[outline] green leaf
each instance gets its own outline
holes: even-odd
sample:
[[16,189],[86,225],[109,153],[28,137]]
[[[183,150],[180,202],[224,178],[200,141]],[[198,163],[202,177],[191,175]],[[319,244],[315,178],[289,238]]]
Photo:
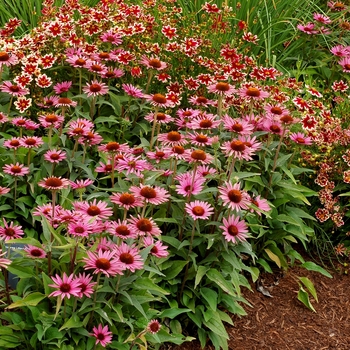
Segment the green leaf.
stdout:
[[267,253],[267,254],[271,260],[275,262],[280,269],[282,267],[281,262],[278,256],[271,251],[271,250],[267,248],[263,250]]
[[300,284],[300,288],[298,294],[298,300],[302,302],[305,306],[311,310],[311,311],[316,312],[316,311],[312,305],[310,301],[308,293],[304,290],[302,286]]
[[199,266],[197,272],[195,279],[195,283],[194,288],[195,290],[196,288],[202,279],[205,274],[206,274],[209,269],[209,267],[203,266]]
[[162,270],[162,272],[166,275],[166,279],[170,280],[171,279],[175,278],[183,269],[188,263],[188,261],[176,260],[174,260],[171,266],[165,270]]
[[299,277],[299,279],[304,285],[308,290],[317,302],[318,302],[318,298],[316,290],[313,283],[312,282],[309,278],[305,277]]
[[169,308],[171,309],[166,309],[161,312],[158,317],[161,318],[165,318],[165,317],[173,319],[174,318],[179,315],[183,313],[186,313],[191,312],[191,309],[175,308]]
[[169,295],[170,293],[165,290],[157,285],[150,279],[145,277],[140,277],[142,278],[138,278],[133,284],[133,288],[134,287],[138,289],[152,291],[157,292],[164,295]]
[[301,266],[307,269],[307,270],[319,272],[320,273],[327,277],[332,278],[332,275],[327,271],[318,265],[310,261],[303,263]]
[[13,303],[8,306],[8,309],[11,309],[19,307],[28,306],[34,306],[38,305],[38,303],[46,297],[45,295],[39,292],[35,292],[33,293],[28,295],[24,298]]
[[270,266],[266,260],[262,258],[260,258],[257,261],[264,269],[266,272],[272,273],[273,272]]
[[80,320],[80,318],[76,315],[74,315],[74,316],[67,320],[59,330],[60,331],[62,331],[64,329],[78,328],[83,326],[83,324]]
[[210,308],[214,311],[216,311],[217,307],[217,301],[218,297],[217,293],[214,290],[204,287],[200,289],[200,292],[203,297],[207,302]]
[[215,269],[210,269],[207,273],[207,275],[208,279],[209,279],[215,283],[225,292],[233,296],[237,296],[237,292],[233,289],[233,285],[225,279],[219,271]]
[[20,278],[29,278],[33,277],[34,272],[32,267],[25,267],[20,265],[16,263],[12,263],[7,269],[8,269],[8,271],[17,276]]
[[204,317],[203,321],[204,325],[210,329],[213,332],[219,336],[225,339],[229,339],[229,337],[225,328],[224,324],[223,324],[219,314],[213,310],[209,309],[204,313]]

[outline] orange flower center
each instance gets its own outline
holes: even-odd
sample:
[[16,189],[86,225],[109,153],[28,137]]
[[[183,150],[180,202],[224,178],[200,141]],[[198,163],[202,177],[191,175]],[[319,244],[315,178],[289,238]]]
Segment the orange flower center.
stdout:
[[141,189],[140,194],[144,197],[148,199],[155,198],[157,194],[156,195],[156,191],[152,188],[148,186],[146,186]]
[[142,218],[144,219],[141,219],[137,222],[136,227],[141,231],[146,232],[150,232],[152,229],[152,224],[148,219]]
[[101,85],[99,84],[94,83],[90,85],[89,90],[92,92],[97,92],[101,91]]
[[17,140],[11,140],[10,143],[10,145],[14,147],[18,147],[20,144],[21,143]]
[[271,108],[271,113],[279,115],[283,114],[282,113],[282,109],[279,107],[274,106],[274,107]]
[[129,253],[122,253],[120,256],[120,261],[126,264],[132,264],[134,261],[134,257]]
[[33,249],[30,251],[30,255],[35,257],[39,257],[43,254],[42,253],[39,249]]
[[50,159],[55,160],[56,160],[60,159],[60,155],[58,153],[54,153],[50,155]]
[[253,87],[249,87],[246,91],[246,94],[251,97],[258,97],[260,96],[260,92],[258,88]]
[[14,229],[12,228],[6,228],[5,231],[5,235],[11,237],[13,237],[15,234],[16,233]]
[[233,151],[242,152],[244,151],[246,147],[244,142],[243,142],[239,140],[235,140],[230,143],[230,146]]
[[108,270],[111,266],[111,264],[109,260],[105,258],[100,258],[96,260],[95,264],[97,268],[104,270]]
[[203,215],[205,212],[204,208],[201,206],[194,206],[192,209],[192,213],[197,216],[203,216]]
[[82,58],[78,58],[75,62],[76,65],[81,66],[85,65],[86,62],[87,61]]
[[228,233],[232,236],[237,236],[238,234],[238,230],[236,226],[232,225],[230,225],[227,229]]
[[154,102],[161,104],[165,104],[166,102],[167,101],[165,96],[159,93],[155,93],[157,94],[154,94],[153,99]]
[[45,121],[50,123],[54,123],[54,122],[58,121],[58,117],[56,115],[52,114],[49,114],[51,115],[48,115],[45,117]]
[[229,84],[225,82],[220,82],[216,84],[216,89],[223,92],[228,91],[230,88]]
[[123,193],[120,197],[119,199],[121,203],[125,204],[126,205],[132,205],[135,201],[135,197],[131,194],[127,193]]
[[0,61],[3,62],[8,61],[10,57],[8,53],[4,52],[0,52]]
[[149,65],[154,68],[159,68],[161,67],[161,63],[159,59],[154,59],[156,58],[152,59],[149,61]]
[[106,146],[106,150],[109,151],[117,151],[120,147],[119,143],[117,142],[109,142]]
[[36,144],[36,140],[32,138],[29,138],[25,140],[25,144],[29,146],[35,145]]
[[191,116],[192,114],[193,113],[189,111],[185,111],[184,113],[183,111],[183,115],[187,117]]
[[97,207],[99,206],[91,205],[88,209],[87,211],[88,215],[92,216],[96,216],[100,214],[101,212],[101,210]]
[[10,89],[12,92],[16,92],[20,91],[20,87],[17,85],[12,85],[10,88]]
[[60,286],[60,291],[64,293],[68,293],[71,289],[71,288],[70,284],[66,283],[62,283]]
[[117,227],[115,231],[116,231],[116,233],[122,236],[128,236],[130,235],[130,231],[126,225],[121,225]]
[[206,153],[204,151],[200,150],[196,150],[191,153],[191,155],[192,159],[197,160],[205,161],[206,159]]
[[200,96],[197,98],[197,102],[200,103],[207,103],[208,100],[206,100],[208,99],[202,96]]
[[297,137],[296,140],[297,142],[302,144],[305,143],[305,139],[300,137]]
[[282,130],[281,129],[278,125],[272,125],[271,124],[270,129],[273,133],[278,133]]
[[208,137],[206,135],[200,134],[196,136],[195,140],[200,143],[204,143],[208,142]]
[[92,66],[90,67],[92,71],[97,72],[103,71],[102,70],[102,69],[101,65],[97,64],[92,64],[94,65],[90,65]]
[[80,234],[84,233],[85,231],[83,227],[76,227],[74,230],[75,233]]
[[214,123],[210,120],[208,119],[204,119],[200,121],[199,126],[202,128],[210,128],[213,124]]
[[157,113],[156,119],[159,121],[164,120],[166,119],[166,115],[163,113]]
[[63,183],[61,179],[55,177],[51,177],[46,179],[45,184],[46,186],[55,187],[57,188],[63,185]]
[[165,153],[161,151],[157,151],[156,153],[155,151],[155,156],[158,158],[163,158],[165,155]]
[[280,121],[286,124],[288,124],[292,123],[294,119],[289,115],[284,115],[286,116],[282,116],[280,119]]
[[175,131],[172,131],[167,134],[167,139],[170,141],[177,141],[181,140],[181,134],[179,132]]
[[239,203],[242,199],[242,196],[241,191],[234,189],[233,189],[229,191],[227,195],[230,201],[235,203]]
[[99,54],[99,58],[104,59],[108,59],[110,56],[108,52],[102,52],[100,53]]
[[174,146],[172,149],[173,152],[177,154],[183,154],[185,151],[184,147],[180,146]]
[[236,123],[232,125],[231,130],[235,132],[241,132],[243,131],[243,127],[242,124],[238,123]]
[[67,105],[71,104],[72,100],[69,98],[65,97],[61,97],[60,99],[59,97],[58,103],[61,104],[69,104]]

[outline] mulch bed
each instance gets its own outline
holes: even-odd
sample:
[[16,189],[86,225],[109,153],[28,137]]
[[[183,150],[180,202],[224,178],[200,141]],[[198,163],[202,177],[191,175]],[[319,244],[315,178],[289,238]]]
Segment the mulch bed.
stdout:
[[[324,350],[328,349],[343,350],[350,350],[350,278],[338,264],[340,272],[330,271],[334,278],[331,279],[316,272],[311,272],[298,267],[290,268],[283,276],[279,273],[274,275],[268,274],[262,274],[262,283],[270,293],[271,297],[266,296],[256,290],[256,285],[252,285],[254,291],[244,290],[243,295],[254,308],[244,306],[248,315],[240,318],[233,315],[234,326],[227,325],[227,330],[230,337],[229,344],[229,350]],[[313,283],[316,289],[319,301],[318,303],[311,298],[312,304],[316,310],[316,314],[307,308],[296,298],[299,289],[298,277],[307,276]],[[200,343],[196,342],[186,343],[180,346],[164,345],[161,350],[201,350]],[[205,350],[213,350],[214,346],[206,345]]]

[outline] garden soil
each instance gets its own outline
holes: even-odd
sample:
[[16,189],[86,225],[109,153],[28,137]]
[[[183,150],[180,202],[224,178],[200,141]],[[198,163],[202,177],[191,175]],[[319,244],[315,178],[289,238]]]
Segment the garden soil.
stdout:
[[[229,350],[327,350],[331,349],[338,350],[350,350],[350,277],[342,264],[338,264],[336,270],[329,270],[334,277],[331,279],[317,272],[311,272],[299,267],[290,268],[283,275],[278,271],[273,274],[263,274],[259,284],[252,284],[252,292],[247,289],[242,291],[244,296],[253,307],[243,305],[248,315],[243,317],[232,316],[233,326],[227,324],[227,331],[230,337],[229,344]],[[318,297],[318,304],[311,296],[310,300],[316,311],[312,312],[303,305],[297,298],[299,288],[298,277],[308,277],[313,283],[316,289]],[[198,350],[202,349],[197,341],[177,346],[165,344],[161,350]],[[262,285],[265,294],[269,293],[271,297],[265,295],[258,291]],[[211,350],[215,348],[209,344],[204,349]]]

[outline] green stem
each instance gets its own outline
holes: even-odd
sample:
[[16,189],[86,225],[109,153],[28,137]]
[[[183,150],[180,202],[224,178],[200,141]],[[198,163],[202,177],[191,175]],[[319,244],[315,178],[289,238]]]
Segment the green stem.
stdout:
[[156,128],[157,121],[158,107],[155,108],[153,123],[151,135],[150,146],[149,150],[150,150],[151,152],[152,148],[154,141],[155,128]]

